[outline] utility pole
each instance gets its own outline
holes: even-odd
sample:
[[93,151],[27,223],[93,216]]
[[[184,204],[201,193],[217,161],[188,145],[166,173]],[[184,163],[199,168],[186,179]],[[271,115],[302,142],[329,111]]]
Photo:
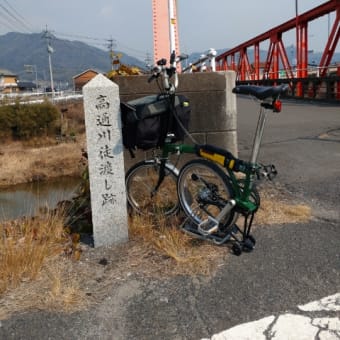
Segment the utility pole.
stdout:
[[37,70],[37,66],[35,65],[24,65],[24,66],[26,73],[31,73],[35,72],[35,82],[36,92],[38,92],[38,81]]
[[111,66],[111,70],[115,69],[114,68],[114,60],[115,56],[114,51],[114,47],[116,47],[116,43],[114,39],[113,40],[112,35],[110,39],[108,39],[109,44],[108,45],[110,56]]
[[151,62],[151,57],[149,53],[147,51],[145,61],[146,68],[149,72],[150,71],[152,67]]
[[47,28],[47,24],[46,27],[45,31],[43,31],[43,38],[45,38],[46,39],[48,56],[49,60],[50,81],[51,84],[52,99],[53,101],[55,93],[54,86],[53,77],[52,64],[51,55],[54,51],[54,50],[51,44],[51,39],[52,41],[53,36],[49,30]]

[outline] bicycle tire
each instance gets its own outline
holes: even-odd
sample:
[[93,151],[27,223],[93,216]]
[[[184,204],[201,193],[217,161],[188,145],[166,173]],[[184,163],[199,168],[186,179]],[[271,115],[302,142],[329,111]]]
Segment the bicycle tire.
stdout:
[[130,168],[125,177],[127,198],[128,204],[134,213],[145,215],[164,215],[169,216],[176,213],[179,209],[179,205],[176,187],[177,183],[178,171],[176,167],[169,163],[166,163],[165,168],[166,175],[157,192],[153,193],[153,191],[156,186],[159,176],[160,163],[155,160],[145,160],[135,164],[135,165]]
[[[177,186],[179,201],[184,212],[191,221],[197,225],[204,221],[210,216],[216,218],[219,213],[226,204],[228,200],[234,198],[234,192],[231,185],[230,180],[226,173],[216,164],[203,159],[197,159],[187,162],[181,169],[178,177]],[[223,221],[220,221],[219,231],[227,232],[229,227],[234,225],[238,215],[233,208],[225,217]]]

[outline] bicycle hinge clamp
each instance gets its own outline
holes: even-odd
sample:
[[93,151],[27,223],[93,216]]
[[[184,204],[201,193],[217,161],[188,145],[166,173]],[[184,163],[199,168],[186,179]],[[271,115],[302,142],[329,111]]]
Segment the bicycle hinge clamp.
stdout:
[[216,218],[214,218],[210,216],[205,220],[201,222],[198,226],[198,230],[201,234],[205,236],[210,235],[218,231],[219,225],[220,223],[229,212],[233,209],[236,204],[236,200],[230,199],[221,211]]

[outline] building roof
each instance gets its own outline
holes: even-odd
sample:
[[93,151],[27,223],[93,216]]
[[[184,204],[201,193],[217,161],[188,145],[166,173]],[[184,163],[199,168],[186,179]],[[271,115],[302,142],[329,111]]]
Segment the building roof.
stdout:
[[73,75],[73,79],[77,78],[82,75],[86,73],[91,71],[92,72],[96,73],[97,74],[101,73],[102,72],[92,69],[88,69],[84,71],[74,76]]
[[3,76],[15,76],[17,75],[12,72],[8,70],[4,69],[1,69],[0,67],[0,75]]
[[28,81],[18,81],[17,84],[19,88],[25,89],[29,88],[28,89],[36,88],[36,84],[32,82]]

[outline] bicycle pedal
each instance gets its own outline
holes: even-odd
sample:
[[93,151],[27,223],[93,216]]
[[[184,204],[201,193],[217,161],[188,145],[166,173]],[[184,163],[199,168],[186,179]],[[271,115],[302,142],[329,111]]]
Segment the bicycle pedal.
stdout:
[[258,179],[264,178],[269,180],[273,180],[277,175],[278,173],[275,166],[272,164],[268,165],[266,165],[262,166],[262,170],[258,173]]
[[200,223],[198,226],[198,231],[204,235],[210,235],[218,231],[219,223],[220,222],[210,216],[208,216],[208,218]]

